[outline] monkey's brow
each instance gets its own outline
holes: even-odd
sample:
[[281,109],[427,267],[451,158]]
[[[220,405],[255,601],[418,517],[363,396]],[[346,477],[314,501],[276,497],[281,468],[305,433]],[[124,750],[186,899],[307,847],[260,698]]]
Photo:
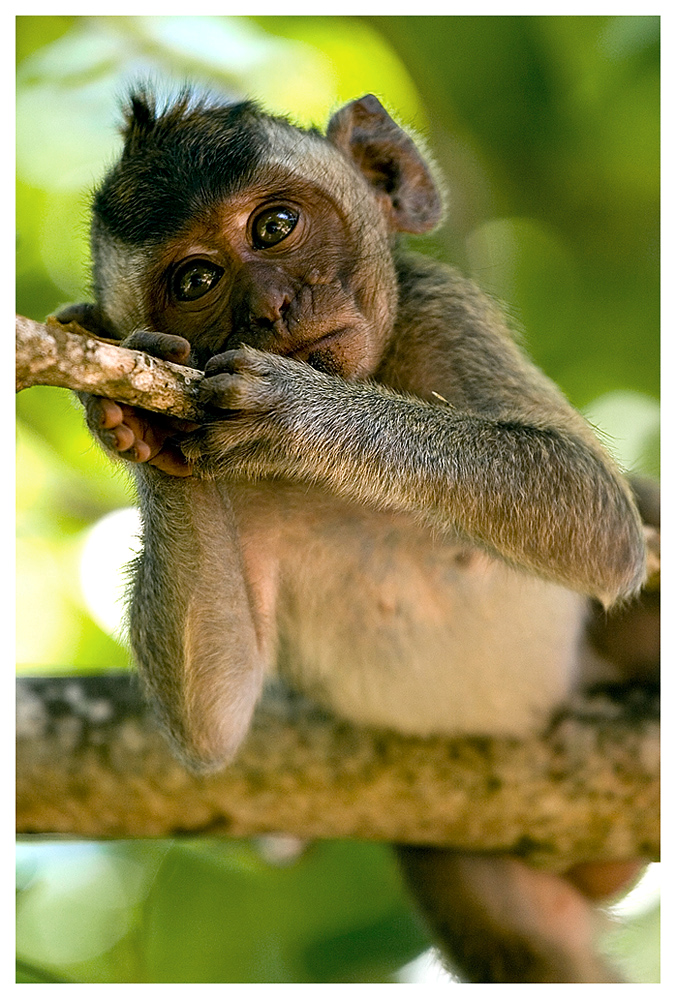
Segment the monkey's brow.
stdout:
[[230,194],[252,182],[265,161],[268,149],[260,124],[255,121],[248,128],[213,131],[201,145],[182,135],[168,136],[161,149],[154,148],[155,144],[125,153],[94,194],[93,213],[110,233],[128,245],[137,246],[167,239],[217,200]]

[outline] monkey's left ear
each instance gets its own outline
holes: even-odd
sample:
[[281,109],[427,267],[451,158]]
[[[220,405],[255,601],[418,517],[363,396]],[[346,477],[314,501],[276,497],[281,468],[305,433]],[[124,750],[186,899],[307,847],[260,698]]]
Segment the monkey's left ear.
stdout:
[[327,138],[353,161],[382,199],[389,213],[393,230],[414,233],[422,233],[431,230],[440,220],[442,213],[441,199],[431,171],[412,140],[392,119],[375,96],[366,95],[360,99],[350,102],[333,115],[327,129]]

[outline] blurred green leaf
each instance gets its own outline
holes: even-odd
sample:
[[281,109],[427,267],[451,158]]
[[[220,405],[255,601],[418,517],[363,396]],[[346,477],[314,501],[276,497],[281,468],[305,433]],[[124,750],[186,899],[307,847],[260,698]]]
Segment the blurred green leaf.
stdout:
[[16,22],[16,59],[18,65],[35,50],[42,48],[57,40],[60,36],[68,31],[76,20],[74,16],[18,16]]
[[427,942],[404,896],[390,851],[385,846],[355,842],[324,842],[310,845],[295,862],[276,868],[265,862],[253,844],[241,842],[186,842],[153,841],[141,844],[21,846],[18,872],[24,872],[18,903],[17,946],[21,961],[45,966],[45,974],[92,982],[298,982],[369,981],[369,977],[387,978],[389,968],[415,957]]

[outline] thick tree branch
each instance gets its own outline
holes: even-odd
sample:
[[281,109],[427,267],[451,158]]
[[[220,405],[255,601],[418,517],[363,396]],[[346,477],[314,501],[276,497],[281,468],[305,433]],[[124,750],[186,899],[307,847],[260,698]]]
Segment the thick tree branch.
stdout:
[[196,421],[204,420],[204,413],[196,403],[196,388],[202,377],[202,372],[153,358],[142,352],[122,348],[114,342],[96,338],[73,322],[64,326],[51,318],[44,325],[21,316],[16,316],[16,391],[38,385],[49,385],[93,393],[146,409]]
[[555,870],[583,860],[640,856],[655,858],[658,853],[658,724],[653,704],[620,705],[600,696],[583,712],[563,717],[547,736],[521,742],[508,739],[420,739],[357,728],[325,713],[303,699],[277,689],[269,692],[257,711],[253,728],[237,760],[217,775],[194,776],[175,761],[138,693],[135,679],[126,673],[83,677],[20,679],[18,687],[18,829],[24,833],[55,833],[86,837],[156,837],[180,833],[246,836],[275,831],[306,837],[351,837],[454,846],[461,849],[512,851]]

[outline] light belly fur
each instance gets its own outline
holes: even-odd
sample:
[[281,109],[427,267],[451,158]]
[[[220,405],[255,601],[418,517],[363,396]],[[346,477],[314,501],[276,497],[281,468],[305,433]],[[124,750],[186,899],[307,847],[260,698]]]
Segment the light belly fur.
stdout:
[[262,573],[261,522],[249,503],[245,520],[259,523],[250,546],[243,531],[245,563],[256,562],[255,578],[268,581],[257,601],[270,625],[265,631],[280,638],[278,646],[267,649],[266,660],[297,689],[356,723],[391,728],[413,735],[452,734],[520,735],[544,725],[552,711],[566,699],[576,681],[587,600],[582,596],[514,569],[459,539],[437,536],[408,517],[326,502],[305,492],[302,505],[280,503],[280,495],[260,514],[276,536],[274,550],[282,553],[274,568]]

